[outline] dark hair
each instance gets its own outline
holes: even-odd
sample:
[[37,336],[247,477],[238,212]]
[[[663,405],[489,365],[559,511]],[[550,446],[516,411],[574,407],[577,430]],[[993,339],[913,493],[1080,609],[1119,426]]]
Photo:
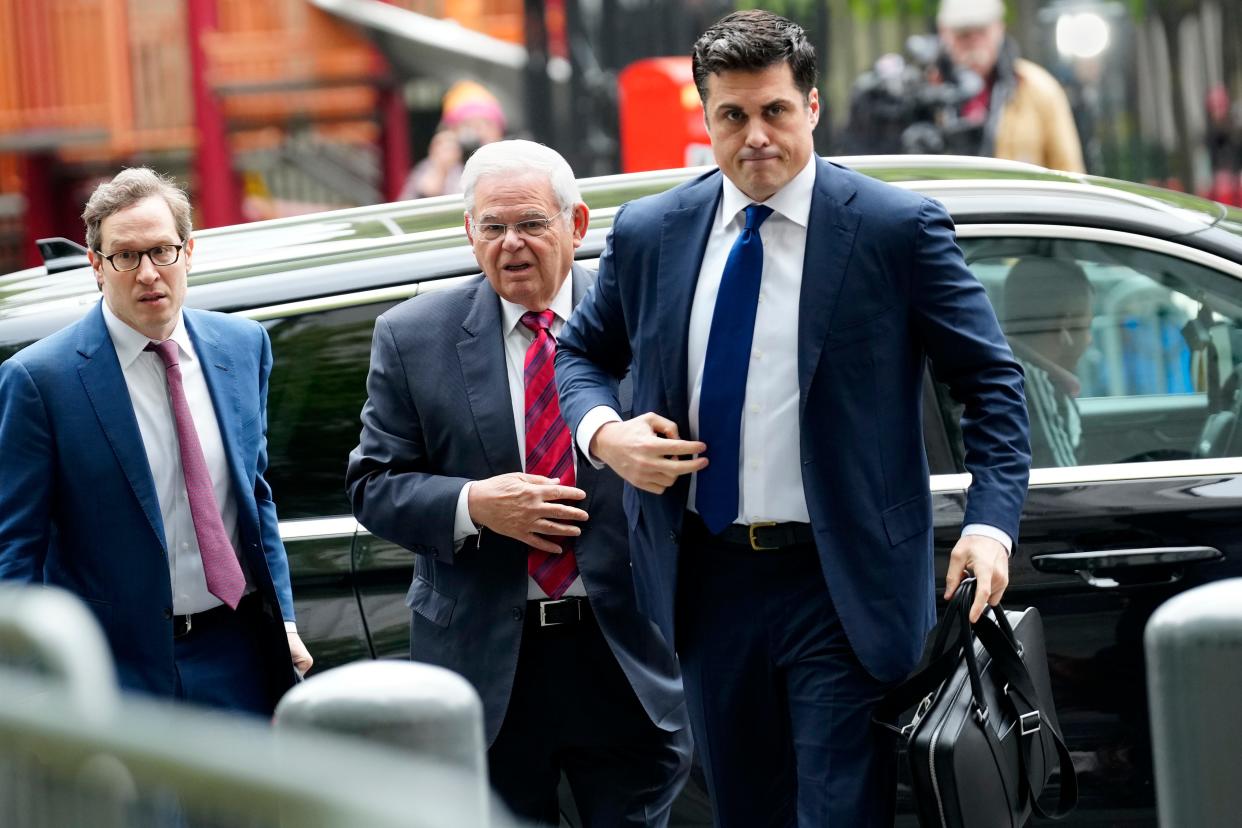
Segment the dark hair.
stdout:
[[1010,335],[1029,335],[1055,331],[1061,317],[1078,311],[1082,304],[1089,302],[1094,290],[1089,279],[1077,262],[1066,259],[1035,256],[1022,258],[1009,271],[1005,279],[1003,293],[1005,332]]
[[770,12],[756,9],[734,12],[710,27],[694,44],[692,55],[693,77],[701,99],[706,104],[708,75],[729,71],[759,71],[782,62],[790,66],[795,84],[805,97],[816,86],[817,74],[815,53],[802,28],[788,19]]

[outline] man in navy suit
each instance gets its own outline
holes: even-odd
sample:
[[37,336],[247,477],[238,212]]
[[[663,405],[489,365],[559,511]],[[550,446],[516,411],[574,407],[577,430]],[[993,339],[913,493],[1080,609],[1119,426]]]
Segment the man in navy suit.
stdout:
[[[980,284],[966,268],[944,208],[914,193],[882,184],[814,156],[811,137],[820,113],[813,51],[800,27],[769,12],[749,11],[732,14],[708,30],[694,46],[693,68],[718,169],[664,194],[634,201],[618,211],[596,283],[563,332],[557,374],[566,418],[584,455],[613,469],[630,484],[624,490],[638,598],[680,654],[695,741],[705,766],[718,826],[882,826],[893,822],[895,746],[869,721],[875,702],[916,664],[935,611],[928,472],[921,431],[921,391],[927,360],[965,408],[962,422],[971,483],[963,531],[946,574],[949,593],[968,569],[980,580],[975,617],[1007,587],[1007,550],[1016,534],[1030,465],[1021,375]],[[623,421],[615,388],[629,368],[635,417]]]
[[464,168],[465,229],[484,274],[458,286],[411,299],[377,319],[360,444],[351,455],[346,478],[356,516],[370,531],[414,552],[415,576],[410,590],[412,659],[446,666],[471,680],[483,700],[491,784],[516,814],[543,824],[558,824],[557,786],[564,772],[586,826],[658,826],[667,824],[671,804],[690,770],[689,733],[681,681],[671,649],[652,623],[636,610],[618,476],[574,460],[571,436],[559,412],[553,364],[557,335],[594,276],[572,263],[589,221],[570,167],[557,152],[526,140],[485,145]]
[[90,262],[103,297],[80,321],[20,351],[0,366],[0,578],[55,585],[77,594],[95,614],[109,641],[123,688],[268,716],[283,693],[312,662],[296,631],[287,562],[271,492],[263,476],[266,466],[266,395],[272,355],[266,332],[254,322],[182,308],[193,251],[190,205],[185,193],[147,168],[129,168],[95,190],[83,212]]

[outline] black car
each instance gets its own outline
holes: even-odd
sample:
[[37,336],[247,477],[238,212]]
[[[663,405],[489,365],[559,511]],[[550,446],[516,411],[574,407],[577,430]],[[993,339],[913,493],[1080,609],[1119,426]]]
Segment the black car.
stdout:
[[[843,159],[863,173],[936,198],[949,207],[968,263],[983,282],[1029,374],[1033,439],[1036,460],[1005,604],[1037,606],[1044,617],[1057,708],[1080,778],[1081,800],[1070,825],[1152,826],[1156,824],[1142,644],[1143,627],[1154,608],[1176,593],[1206,581],[1242,575],[1242,371],[1242,213],[1198,198],[1138,185],[989,160],[905,156]],[[270,332],[275,358],[269,401],[270,474],[292,567],[300,626],[320,669],[360,658],[404,657],[408,642],[408,612],[402,600],[411,578],[412,554],[372,536],[352,519],[343,488],[346,457],[357,441],[375,316],[409,297],[450,286],[478,270],[461,227],[461,198],[441,197],[198,232],[188,304],[257,318]],[[0,360],[79,317],[99,296],[88,269],[49,273],[43,267],[0,277]],[[924,419],[940,576],[960,529],[967,484],[955,404],[928,372]],[[616,206],[629,199],[675,185],[698,171],[683,170],[583,180],[593,226],[577,256],[591,264],[599,256]],[[1032,264],[1074,274],[1067,280],[1048,275],[1047,290],[1019,294],[1016,273]],[[675,817],[681,825],[707,824],[701,788],[692,785]],[[1086,301],[1057,310],[1060,285],[1089,282]],[[1060,338],[1079,352],[1076,364],[1037,352]],[[1055,308],[1033,315],[1056,319],[1051,327],[1032,329],[1028,304]],[[915,824],[907,801],[900,824]]]

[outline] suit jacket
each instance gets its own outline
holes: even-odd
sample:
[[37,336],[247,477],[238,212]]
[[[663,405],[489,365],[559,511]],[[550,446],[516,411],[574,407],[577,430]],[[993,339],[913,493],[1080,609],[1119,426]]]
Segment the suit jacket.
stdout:
[[[111,646],[122,686],[166,696],[174,695],[172,599],[164,526],[150,468],[122,370],[98,304],[78,322],[26,348],[0,366],[0,578],[55,585],[77,594],[97,616]],[[267,333],[255,322],[184,308],[184,321],[201,363],[219,425],[237,504],[242,556],[265,605],[263,643],[270,651],[270,691],[274,702],[293,682],[287,638],[281,619],[294,619],[288,565],[270,489],[263,476],[266,466],[266,394],[272,359]]]
[[[921,390],[926,359],[965,407],[963,422],[967,466],[973,475],[965,521],[992,524],[1015,538],[1026,487],[1029,456],[1021,370],[1013,358],[982,287],[964,264],[949,217],[938,203],[818,159],[799,302],[797,358],[800,399],[800,448],[802,480],[825,581],[857,656],[875,677],[888,681],[905,675],[918,660],[926,632],[934,621],[931,509],[921,423]],[[616,380],[630,367],[634,412],[653,411],[677,422],[681,435],[688,435],[687,342],[691,304],[710,227],[722,190],[721,173],[714,171],[665,193],[631,202],[617,214],[594,289],[578,307],[562,336],[556,370],[565,419],[575,427],[596,404],[617,407]],[[660,497],[625,486],[625,507],[630,524],[634,573],[640,602],[672,642],[680,534],[690,479],[683,477]]]
[[[372,532],[415,553],[415,575],[406,600],[412,610],[411,657],[457,671],[477,688],[483,700],[488,744],[495,739],[506,712],[518,660],[528,588],[527,548],[518,541],[486,531],[454,552],[453,533],[458,495],[466,482],[522,470],[507,379],[500,299],[481,275],[467,285],[414,298],[380,316],[376,324],[360,444],[351,454],[346,478],[356,517]],[[687,722],[679,674],[670,648],[652,623],[636,611],[618,476],[579,462],[576,485],[588,494],[581,506],[590,516],[574,548],[592,609],[609,646],[654,724],[668,731],[680,729]],[[593,275],[576,265],[572,274],[574,303],[580,301]]]

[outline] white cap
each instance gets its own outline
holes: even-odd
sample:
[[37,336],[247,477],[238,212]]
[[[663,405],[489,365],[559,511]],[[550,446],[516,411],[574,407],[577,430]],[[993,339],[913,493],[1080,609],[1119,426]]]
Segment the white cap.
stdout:
[[1005,15],[1005,9],[1002,0],[941,0],[936,22],[941,26],[952,29],[959,28],[970,28],[984,26],[1003,20]]

